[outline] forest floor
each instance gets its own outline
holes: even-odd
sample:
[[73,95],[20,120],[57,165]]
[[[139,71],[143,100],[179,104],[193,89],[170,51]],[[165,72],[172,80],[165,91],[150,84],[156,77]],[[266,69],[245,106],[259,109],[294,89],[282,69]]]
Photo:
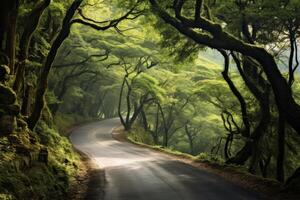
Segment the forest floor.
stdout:
[[248,173],[247,169],[240,167],[231,165],[227,165],[214,162],[205,161],[197,160],[196,157],[186,154],[182,153],[174,152],[170,150],[159,147],[149,145],[141,143],[128,139],[127,135],[122,126],[118,126],[120,127],[115,128],[112,134],[114,139],[124,142],[128,142],[139,146],[145,148],[171,156],[174,159],[197,168],[201,170],[204,170],[217,175],[234,184],[242,187],[250,191],[256,192],[262,196],[266,199],[275,200],[291,200],[300,199],[300,196],[297,194],[288,194],[283,192],[283,187],[280,183],[273,179],[263,178],[259,176]]

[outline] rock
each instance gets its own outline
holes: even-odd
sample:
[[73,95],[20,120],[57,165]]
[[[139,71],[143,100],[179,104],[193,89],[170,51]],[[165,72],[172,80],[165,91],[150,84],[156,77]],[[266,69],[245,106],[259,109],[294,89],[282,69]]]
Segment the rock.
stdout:
[[21,154],[25,156],[30,158],[31,156],[31,149],[30,149],[26,147],[21,145],[17,145],[16,147],[15,145],[16,152],[17,154]]
[[0,116],[0,136],[3,136],[8,135],[14,132],[15,129],[17,124],[16,123],[16,117],[14,116],[7,115],[4,115]]
[[8,80],[10,72],[10,70],[8,66],[4,65],[0,65],[0,82],[4,82]]
[[16,116],[19,115],[21,107],[20,109],[20,106],[18,104],[6,105],[0,104],[0,109],[1,107],[5,114]]
[[46,148],[42,148],[39,153],[39,156],[38,161],[43,163],[47,165],[48,163],[48,149]]
[[35,138],[36,137],[30,136],[29,140],[31,144],[36,144],[37,143],[37,139]]
[[20,118],[17,118],[17,126],[23,128],[21,129],[26,129],[27,127],[27,122]]
[[15,135],[11,135],[7,137],[7,138],[11,144],[17,145],[16,144],[18,145],[22,144],[22,141]]
[[16,95],[14,91],[8,87],[2,84],[0,84],[0,104],[9,105],[14,104],[16,100]]

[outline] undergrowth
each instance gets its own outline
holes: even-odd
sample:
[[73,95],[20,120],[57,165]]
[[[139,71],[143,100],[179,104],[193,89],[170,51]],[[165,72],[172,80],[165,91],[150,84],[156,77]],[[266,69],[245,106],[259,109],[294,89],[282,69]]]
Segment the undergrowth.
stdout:
[[[16,199],[33,200],[37,199],[54,200],[66,199],[71,182],[75,180],[74,178],[76,173],[79,160],[79,156],[74,151],[68,139],[60,135],[55,129],[50,127],[45,122],[40,122],[33,133],[28,130],[16,133],[12,136],[6,137],[0,139],[0,199]],[[47,159],[41,159],[40,156],[41,149],[46,149],[48,153]]]

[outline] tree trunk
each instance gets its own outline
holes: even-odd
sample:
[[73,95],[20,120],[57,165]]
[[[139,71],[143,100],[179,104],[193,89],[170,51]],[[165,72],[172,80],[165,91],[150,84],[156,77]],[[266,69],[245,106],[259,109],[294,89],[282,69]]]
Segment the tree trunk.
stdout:
[[277,159],[277,164],[276,177],[278,181],[283,182],[284,182],[285,178],[284,167],[285,149],[285,120],[283,116],[281,115],[279,115],[278,122],[278,136],[277,140],[278,142]]
[[28,59],[28,51],[31,40],[33,34],[37,28],[41,17],[46,8],[50,5],[51,0],[45,0],[37,5],[32,11],[29,15],[22,35],[20,41],[19,47],[20,51],[19,56],[19,62],[17,66],[16,67],[16,76],[13,88],[16,93],[19,93],[19,91],[22,85],[22,79],[24,76],[26,64],[26,60]]
[[9,15],[9,22],[7,34],[6,47],[6,52],[9,58],[9,66],[11,74],[14,74],[14,70],[16,50],[16,40],[17,32],[16,34],[17,21],[19,5],[19,0],[11,0],[11,9]]
[[194,144],[193,137],[189,129],[188,130],[188,125],[185,125],[185,131],[187,135],[189,143],[190,149],[190,154],[193,155],[194,155]]
[[[155,13],[167,23],[171,25],[184,35],[199,44],[207,46],[216,49],[223,49],[238,52],[246,56],[248,56],[258,61],[262,67],[272,87],[279,112],[283,115],[286,120],[300,136],[300,125],[299,121],[300,117],[300,106],[295,101],[293,97],[292,92],[287,82],[279,70],[274,58],[266,49],[242,41],[223,30],[220,24],[213,23],[213,22],[206,19],[201,19],[197,21],[188,19],[182,16],[181,17],[179,12],[175,17],[172,16],[162,9],[156,0],[149,0]],[[210,33],[214,37],[210,37],[209,35],[200,33],[193,29],[196,28],[201,29]]]
[[124,127],[126,131],[126,124],[124,119],[122,115],[122,111],[121,109],[122,105],[122,101],[124,89],[125,85],[126,77],[124,77],[123,80],[121,87],[120,93],[119,95],[118,110],[118,115],[123,126],[124,126]]
[[149,131],[149,127],[147,119],[146,114],[143,108],[141,111],[141,119],[143,127],[145,131]]
[[23,97],[22,107],[21,111],[22,115],[27,116],[31,115],[30,114],[31,106],[31,98],[33,91],[33,86],[28,84],[26,87],[25,92],[24,99]]
[[229,57],[225,51],[223,50],[219,50],[219,52],[223,55],[224,59],[224,69],[222,73],[222,75],[224,79],[228,85],[231,91],[237,99],[239,101],[240,107],[242,114],[243,123],[245,127],[241,134],[245,137],[250,137],[250,123],[248,117],[247,106],[244,98],[233,82],[230,78],[228,74],[229,66]]
[[163,137],[163,144],[162,142],[163,147],[168,147],[168,139],[169,141],[168,135],[168,131],[169,131],[167,126],[166,121],[165,115],[161,106],[160,103],[157,103],[158,106],[162,117],[164,130]]
[[[253,71],[255,71],[253,68],[257,66],[251,65],[254,63],[249,62],[245,56],[243,59],[243,66],[245,70],[244,71],[239,60],[236,56],[233,55],[234,60],[241,75],[246,85],[254,96],[259,102],[261,118],[259,123],[253,132],[250,137],[246,142],[243,148],[232,158],[231,158],[225,162],[229,163],[233,163],[238,165],[242,165],[253,155],[253,159],[252,166],[250,166],[251,171],[255,170],[256,162],[257,160],[255,156],[260,138],[262,137],[268,126],[270,121],[271,116],[270,111],[269,104],[269,90],[266,83],[263,84],[263,92],[255,85],[258,84],[253,81],[256,80],[263,80],[260,74],[255,73],[254,75]],[[248,69],[252,68],[251,70]]]
[[8,29],[10,15],[11,7],[12,7],[11,5],[13,1],[9,0],[3,0],[1,1],[0,12],[0,50],[4,51],[5,34],[7,33]]
[[230,153],[229,153],[230,151],[229,149],[230,145],[231,141],[232,143],[233,138],[233,134],[231,133],[230,132],[227,136],[224,147],[224,152],[225,160],[228,160],[230,157]]
[[69,36],[71,27],[71,21],[77,10],[81,4],[83,0],[75,0],[67,11],[67,12],[63,21],[62,29],[54,41],[53,45],[52,45],[44,65],[39,81],[38,88],[37,87],[35,102],[33,112],[31,116],[29,117],[28,121],[28,125],[31,130],[33,130],[37,123],[41,115],[45,102],[44,96],[48,86],[48,77],[54,60],[56,56],[58,50],[66,38]]

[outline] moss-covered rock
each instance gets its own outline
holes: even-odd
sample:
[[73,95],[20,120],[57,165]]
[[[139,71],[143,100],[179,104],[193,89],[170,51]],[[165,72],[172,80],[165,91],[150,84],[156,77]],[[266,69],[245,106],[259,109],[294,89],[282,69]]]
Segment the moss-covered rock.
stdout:
[[0,136],[8,135],[14,132],[17,126],[16,119],[16,117],[15,116],[7,115],[4,115],[0,116]]
[[[78,157],[74,152],[72,146],[66,138],[59,135],[55,129],[51,128],[44,122],[40,121],[35,129],[39,132],[32,132],[28,130],[21,132],[16,132],[6,137],[0,137],[0,194],[3,194],[3,197],[11,197],[11,199],[21,199],[40,200],[38,199],[50,200],[54,199],[59,200],[66,199],[70,183],[75,180],[74,178],[77,168]],[[47,145],[41,144],[41,135],[44,141]],[[9,150],[3,152],[4,148]]]
[[10,105],[5,105],[7,106],[3,105],[0,105],[0,109],[1,107],[2,109],[6,114],[16,116],[20,114],[20,106],[17,104],[12,104]]
[[42,148],[39,153],[39,159],[38,157],[39,162],[41,162],[47,165],[48,165],[48,149],[46,148]]
[[1,82],[3,83],[9,79],[10,70],[8,66],[4,65],[0,65],[0,82]]
[[0,84],[0,104],[7,105],[11,105],[15,103],[17,97],[16,96],[15,92],[10,88],[2,84]]
[[27,126],[27,122],[23,119],[21,118],[17,118],[17,125],[20,129],[21,127],[21,130],[26,130],[28,125]]

